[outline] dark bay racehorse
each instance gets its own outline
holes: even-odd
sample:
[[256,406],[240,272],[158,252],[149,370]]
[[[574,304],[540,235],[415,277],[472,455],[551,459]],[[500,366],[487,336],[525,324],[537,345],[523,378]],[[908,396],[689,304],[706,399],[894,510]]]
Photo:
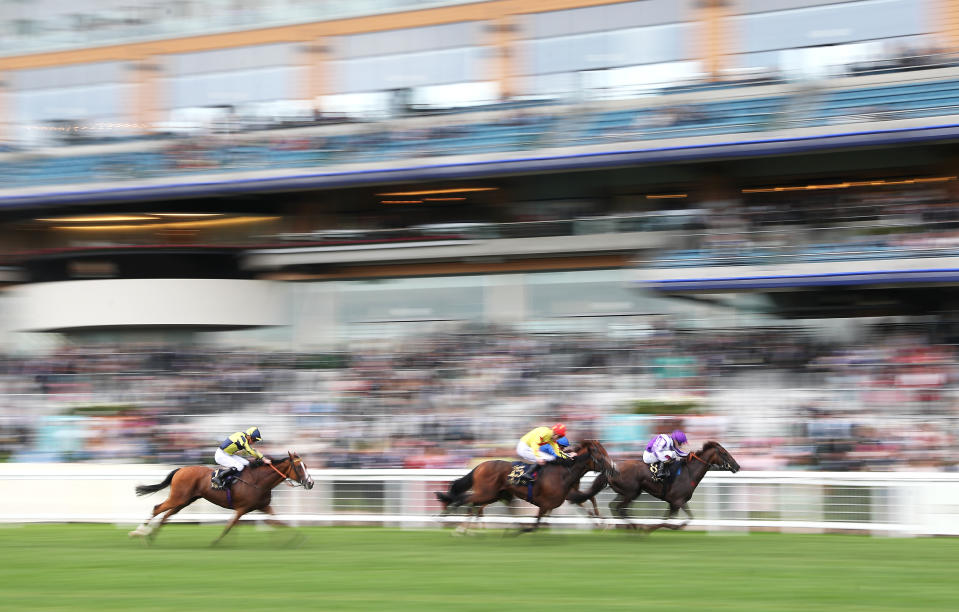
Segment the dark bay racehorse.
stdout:
[[709,441],[697,452],[691,452],[688,457],[681,461],[679,472],[669,483],[655,481],[647,464],[640,460],[623,461],[618,465],[619,473],[613,477],[602,474],[597,477],[588,491],[569,493],[569,502],[580,504],[588,500],[595,506],[595,496],[608,485],[619,495],[614,503],[617,515],[626,522],[629,527],[636,528],[628,519],[627,510],[630,504],[644,491],[656,498],[666,501],[669,505],[665,520],[673,519],[681,508],[689,518],[683,524],[675,525],[665,522],[650,526],[646,530],[651,531],[664,527],[678,530],[694,517],[686,505],[707,471],[711,468],[738,473],[740,466],[728,451],[717,442]]
[[436,492],[436,497],[444,504],[443,516],[458,506],[470,506],[470,518],[460,526],[462,530],[471,519],[478,520],[484,506],[497,501],[508,502],[515,498],[530,502],[539,508],[535,524],[521,531],[532,531],[538,528],[542,518],[565,501],[567,495],[587,471],[595,471],[611,477],[616,475],[616,471],[606,450],[597,440],[585,440],[575,449],[576,455],[572,460],[556,460],[541,467],[531,490],[525,485],[512,485],[506,480],[512,469],[512,461],[492,460],[481,463],[468,474],[454,481],[446,492]]
[[[150,542],[155,538],[157,532],[169,518],[198,499],[203,498],[219,506],[236,511],[214,544],[224,537],[243,515],[255,510],[260,510],[268,515],[267,523],[272,525],[287,526],[277,519],[270,505],[273,489],[284,481],[294,482],[310,490],[314,484],[305,464],[296,453],[289,452],[288,456],[268,464],[255,460],[240,473],[237,479],[229,490],[216,490],[211,485],[212,468],[198,465],[179,468],[171,471],[163,481],[157,484],[136,486],[135,491],[138,496],[157,492],[169,486],[171,490],[167,500],[154,506],[150,516],[136,529],[130,532],[129,536],[146,536]],[[158,515],[166,512],[154,528],[149,523]]]

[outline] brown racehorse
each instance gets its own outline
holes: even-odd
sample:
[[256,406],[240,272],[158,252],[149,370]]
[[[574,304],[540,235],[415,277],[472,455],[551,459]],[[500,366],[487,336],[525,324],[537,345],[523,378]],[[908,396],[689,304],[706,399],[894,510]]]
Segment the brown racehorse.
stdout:
[[620,462],[618,475],[610,478],[603,474],[597,476],[589,490],[584,493],[574,491],[569,494],[569,502],[580,504],[588,500],[592,501],[595,509],[595,496],[608,485],[619,495],[614,502],[617,515],[625,521],[628,527],[637,528],[629,522],[627,511],[629,504],[644,491],[670,504],[664,520],[671,520],[681,508],[689,518],[679,526],[664,522],[647,527],[647,532],[662,528],[678,529],[684,527],[693,516],[686,504],[708,470],[713,467],[734,473],[739,471],[740,466],[728,451],[717,442],[711,441],[705,443],[700,451],[690,453],[688,457],[681,461],[679,473],[667,484],[654,480],[647,464],[642,461],[631,460]]
[[[150,494],[170,486],[171,490],[167,500],[154,506],[150,516],[136,529],[130,532],[129,536],[146,536],[150,542],[155,538],[157,532],[169,518],[198,499],[203,498],[219,506],[236,510],[222,533],[213,543],[217,544],[244,515],[256,509],[268,514],[267,524],[287,526],[276,518],[270,505],[273,489],[283,481],[292,481],[310,490],[314,483],[303,460],[295,453],[289,451],[288,456],[268,464],[256,460],[241,472],[229,491],[213,489],[211,482],[213,468],[197,465],[172,470],[160,484],[136,486],[136,495]],[[157,526],[153,527],[149,524],[156,516],[165,512]]]
[[444,506],[443,515],[459,506],[469,505],[471,517],[460,526],[463,530],[472,517],[476,521],[482,514],[482,508],[491,503],[498,501],[510,502],[514,497],[528,501],[539,508],[535,524],[520,531],[532,531],[538,528],[542,518],[552,510],[564,503],[567,495],[587,471],[595,471],[611,477],[616,475],[616,471],[606,450],[597,440],[585,440],[575,450],[576,456],[570,460],[557,460],[541,467],[531,491],[533,495],[528,500],[529,488],[525,485],[510,485],[506,479],[512,468],[512,461],[492,460],[481,463],[468,474],[454,481],[446,492],[434,493]]

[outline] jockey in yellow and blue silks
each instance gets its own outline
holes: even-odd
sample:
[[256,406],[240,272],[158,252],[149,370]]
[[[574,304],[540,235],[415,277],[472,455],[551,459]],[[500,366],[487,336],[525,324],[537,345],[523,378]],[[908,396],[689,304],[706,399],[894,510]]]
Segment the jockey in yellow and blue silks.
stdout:
[[[555,439],[555,443],[563,453],[567,453],[567,448],[571,445],[568,439],[565,435]],[[556,457],[558,456],[552,445],[547,443],[540,445],[539,451],[542,453]]]
[[216,479],[216,484],[221,486],[231,474],[240,472],[249,464],[249,460],[239,455],[246,454],[269,463],[269,459],[265,458],[260,452],[253,447],[254,443],[262,440],[258,427],[251,427],[244,431],[233,433],[222,442],[216,450],[214,458],[216,463],[229,469],[219,475]]
[[516,449],[518,456],[531,463],[526,470],[526,476],[532,480],[536,468],[548,462],[554,461],[558,458],[572,458],[576,453],[567,453],[560,446],[559,442],[561,438],[565,439],[566,429],[565,424],[559,423],[551,427],[539,427],[535,428],[523,436],[518,443]]

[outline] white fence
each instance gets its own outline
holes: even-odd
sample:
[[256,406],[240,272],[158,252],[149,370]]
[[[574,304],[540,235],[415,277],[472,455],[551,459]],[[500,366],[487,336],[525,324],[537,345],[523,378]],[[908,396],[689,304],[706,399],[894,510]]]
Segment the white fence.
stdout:
[[[959,535],[959,474],[935,472],[864,473],[860,472],[784,472],[753,471],[734,474],[711,471],[700,485],[689,505],[695,516],[688,529],[729,530],[785,530],[822,531],[838,530],[897,535]],[[135,497],[134,485],[160,482],[172,468],[164,466],[85,464],[0,464],[0,522],[108,522],[128,525],[141,522],[155,504],[165,499],[165,490],[147,497]],[[316,486],[310,491],[279,486],[275,491],[273,506],[282,518],[297,524],[363,523],[415,527],[441,526],[434,491],[444,490],[451,480],[463,474],[464,470],[312,470]],[[531,520],[533,507],[523,502],[515,502],[510,509],[500,503],[487,509],[487,522],[493,526]],[[207,522],[226,520],[230,512],[201,500],[175,516],[175,521]],[[552,513],[549,524],[586,529],[599,527],[579,508],[566,504]],[[644,494],[631,507],[636,523],[660,522],[667,505]],[[611,515],[607,505],[614,495],[607,489],[598,498],[604,517]]]

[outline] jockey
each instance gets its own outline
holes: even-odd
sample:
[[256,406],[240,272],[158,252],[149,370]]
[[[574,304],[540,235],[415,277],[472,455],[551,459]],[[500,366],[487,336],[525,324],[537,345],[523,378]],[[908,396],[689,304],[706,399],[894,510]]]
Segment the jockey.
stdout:
[[[555,442],[565,454],[566,450],[571,444],[568,439],[565,435],[556,439]],[[543,443],[539,449],[541,453],[557,456],[551,444],[547,443]]]
[[[564,424],[558,423],[551,428],[543,426],[535,428],[523,436],[517,444],[516,451],[519,456],[526,461],[531,463],[527,466],[525,476],[530,479],[534,478],[534,473],[538,466],[543,465],[548,462],[554,461],[558,458],[569,458],[575,456],[575,452],[566,453],[559,445],[559,440],[565,438],[566,428]],[[568,438],[565,442],[568,446]]]
[[240,452],[262,460],[266,463],[270,463],[269,459],[265,458],[260,452],[253,447],[254,443],[262,440],[258,427],[251,427],[244,431],[233,433],[222,442],[216,450],[214,458],[216,463],[229,469],[214,477],[214,485],[218,488],[222,488],[230,475],[240,472],[250,463],[248,459],[239,455]]
[[650,465],[650,470],[655,480],[662,481],[669,475],[668,464],[678,457],[687,457],[689,452],[686,448],[688,441],[684,431],[676,430],[669,434],[660,434],[652,438],[648,443],[643,454],[643,461]]

